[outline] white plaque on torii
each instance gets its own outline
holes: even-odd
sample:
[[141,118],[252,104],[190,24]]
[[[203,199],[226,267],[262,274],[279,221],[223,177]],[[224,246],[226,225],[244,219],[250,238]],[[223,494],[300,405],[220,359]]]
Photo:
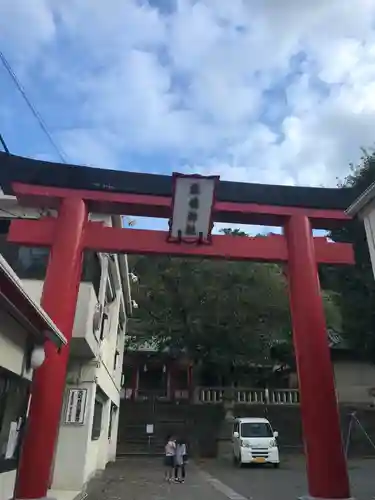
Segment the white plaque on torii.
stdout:
[[188,175],[173,173],[173,182],[172,217],[169,222],[169,228],[168,241],[172,242],[199,243],[210,243],[213,224],[213,208],[215,201],[216,188],[219,180],[219,176],[212,176]]

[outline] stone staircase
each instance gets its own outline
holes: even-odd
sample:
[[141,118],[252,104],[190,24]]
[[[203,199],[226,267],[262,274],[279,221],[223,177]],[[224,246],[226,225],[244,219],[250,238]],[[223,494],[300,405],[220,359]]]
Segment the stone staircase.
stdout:
[[[120,413],[117,453],[118,456],[134,455],[163,455],[165,442],[167,435],[172,433],[176,435],[187,434],[189,427],[189,404],[177,404],[172,402],[150,401],[138,402],[140,401],[128,401],[124,400],[121,402]],[[148,435],[147,431],[147,426],[153,426],[153,433]]]

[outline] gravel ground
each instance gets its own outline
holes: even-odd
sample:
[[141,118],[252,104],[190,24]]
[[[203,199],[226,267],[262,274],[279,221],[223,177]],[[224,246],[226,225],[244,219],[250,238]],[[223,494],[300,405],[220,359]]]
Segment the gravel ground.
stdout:
[[[299,456],[283,456],[280,469],[259,466],[240,469],[234,467],[230,460],[202,460],[188,466],[187,481],[183,484],[170,484],[165,482],[163,478],[163,467],[161,458],[132,458],[122,459],[110,465],[102,475],[90,482],[87,492],[87,500],[191,500],[195,499],[202,500],[287,500],[294,499],[307,494],[307,487],[304,458]],[[359,500],[375,500],[375,483],[374,479],[375,465],[375,459],[351,460],[349,467],[352,489],[352,496]]]

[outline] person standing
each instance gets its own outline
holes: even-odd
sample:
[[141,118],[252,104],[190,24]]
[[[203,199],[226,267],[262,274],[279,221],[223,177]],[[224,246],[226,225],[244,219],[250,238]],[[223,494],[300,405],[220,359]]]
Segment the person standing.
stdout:
[[167,437],[167,441],[165,447],[165,455],[164,459],[165,463],[165,477],[166,481],[171,482],[173,479],[173,471],[175,466],[176,444],[174,437],[170,435]]
[[183,483],[185,481],[186,473],[187,452],[187,448],[186,443],[184,439],[179,439],[176,445],[175,458],[175,481]]

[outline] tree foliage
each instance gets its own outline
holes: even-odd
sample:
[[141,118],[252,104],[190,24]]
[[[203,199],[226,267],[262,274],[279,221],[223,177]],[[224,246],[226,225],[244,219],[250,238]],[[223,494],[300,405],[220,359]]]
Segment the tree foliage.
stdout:
[[[133,347],[151,340],[157,348],[161,350],[168,348],[176,352],[184,351],[198,363],[213,363],[221,365],[223,371],[236,364],[252,361],[263,362],[269,360],[272,347],[277,340],[290,338],[291,327],[290,322],[288,286],[282,267],[276,264],[267,264],[261,263],[161,257],[133,256],[130,260],[131,270],[141,278],[138,290],[132,292],[139,306],[137,318],[130,341]],[[336,304],[329,294],[324,297],[328,322],[335,323],[339,321]],[[224,234],[241,237],[248,237],[241,231],[226,230]]]
[[289,325],[288,299],[285,281],[279,266],[231,262],[184,259],[138,257],[134,263],[134,270],[143,280],[136,298],[139,305],[139,316],[142,326],[138,342],[152,337],[160,349],[167,347],[179,351],[184,350],[195,360],[226,364],[228,360],[252,359],[267,358],[272,337],[281,335],[281,329]]
[[[375,361],[375,310],[374,306],[375,294],[375,286],[363,222],[354,220],[342,228],[333,230],[330,236],[334,241],[351,242],[354,246],[356,262],[354,266],[334,267],[329,267],[322,270],[322,283],[338,292],[338,301],[341,312],[343,333],[355,351],[364,357]],[[350,187],[355,188],[359,195],[375,180],[375,154],[364,151],[363,158],[359,165],[351,167],[350,174],[339,184],[342,189]]]
[[247,233],[242,230],[238,229],[239,228],[234,229],[230,228],[224,228],[219,231],[225,235],[240,236],[244,237],[243,236],[247,237],[248,235]]

